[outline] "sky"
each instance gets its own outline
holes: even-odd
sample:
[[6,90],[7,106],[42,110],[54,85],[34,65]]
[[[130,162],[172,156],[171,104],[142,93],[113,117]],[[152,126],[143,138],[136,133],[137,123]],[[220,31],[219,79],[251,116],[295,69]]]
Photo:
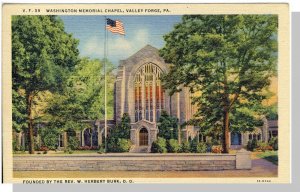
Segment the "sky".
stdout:
[[[172,31],[174,24],[181,22],[181,16],[105,16],[108,18],[115,20],[122,20],[125,30],[125,36],[114,34],[108,31],[108,37],[107,44],[108,52],[107,57],[116,67],[121,59],[126,59],[148,44],[160,49],[164,46],[163,34],[164,35]],[[72,33],[75,38],[79,40],[79,46],[80,56],[92,58],[103,59],[104,51],[104,31],[105,21],[104,16],[60,16],[65,25],[65,29],[68,33]]]

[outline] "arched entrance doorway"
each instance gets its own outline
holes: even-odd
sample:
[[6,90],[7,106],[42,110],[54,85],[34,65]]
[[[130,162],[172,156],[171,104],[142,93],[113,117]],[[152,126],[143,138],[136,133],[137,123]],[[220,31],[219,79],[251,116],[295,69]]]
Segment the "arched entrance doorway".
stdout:
[[142,128],[139,133],[139,145],[142,146],[147,146],[148,144],[148,132],[146,128]]

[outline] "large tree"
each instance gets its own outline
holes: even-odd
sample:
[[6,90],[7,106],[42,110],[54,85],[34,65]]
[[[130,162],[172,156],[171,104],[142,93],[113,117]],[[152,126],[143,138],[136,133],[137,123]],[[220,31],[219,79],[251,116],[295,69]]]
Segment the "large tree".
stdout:
[[[62,84],[65,80],[68,73],[73,70],[74,67],[78,61],[78,56],[79,52],[77,48],[78,40],[74,39],[71,34],[65,32],[63,23],[57,16],[12,16],[12,81],[13,85],[14,99],[18,97],[14,94],[22,92],[26,103],[26,116],[27,126],[29,133],[29,152],[34,154],[34,141],[33,130],[34,120],[32,111],[34,98],[41,92],[48,90],[52,92],[60,90]],[[13,101],[14,112],[18,112],[22,113],[24,109],[20,109],[17,102]]]
[[[105,110],[104,106],[104,74],[103,72],[104,62],[96,59],[92,60],[86,58],[82,58],[73,71],[69,76],[69,78],[65,81],[65,85],[63,89],[60,93],[56,94],[48,101],[48,105],[46,109],[46,115],[45,117],[48,122],[48,129],[60,129],[60,131],[65,131],[69,129],[77,130],[81,130],[86,127],[86,125],[83,120],[98,119],[104,119],[104,114]],[[111,62],[106,61],[106,76],[108,76],[107,81],[108,118],[113,118],[113,98],[114,76],[112,72],[114,68]]]
[[222,133],[222,138],[223,152],[228,154],[229,146],[229,134],[230,128],[244,127],[249,128],[253,128],[257,123],[261,106],[261,101],[266,98],[265,90],[270,84],[270,78],[276,73],[277,51],[277,16],[271,15],[187,15],[182,17],[182,22],[175,25],[174,29],[168,34],[164,36],[166,44],[160,51],[161,56],[165,59],[166,62],[171,63],[171,68],[168,74],[163,77],[164,86],[171,90],[171,94],[177,91],[180,91],[182,87],[188,87],[193,96],[193,102],[198,108],[194,120],[205,127],[221,127]]

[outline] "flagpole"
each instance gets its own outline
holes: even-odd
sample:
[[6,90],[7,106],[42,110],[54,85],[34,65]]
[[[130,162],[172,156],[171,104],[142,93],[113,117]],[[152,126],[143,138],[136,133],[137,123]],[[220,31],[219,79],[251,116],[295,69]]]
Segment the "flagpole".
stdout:
[[104,36],[105,34],[104,43],[104,108],[105,106],[104,113],[105,113],[104,116],[104,120],[105,136],[105,153],[107,153],[107,87],[106,83],[107,85],[106,79],[107,81],[106,76],[106,67],[107,51],[107,35],[106,24],[107,20],[105,15],[104,17],[105,21],[104,22],[104,29],[105,33]]

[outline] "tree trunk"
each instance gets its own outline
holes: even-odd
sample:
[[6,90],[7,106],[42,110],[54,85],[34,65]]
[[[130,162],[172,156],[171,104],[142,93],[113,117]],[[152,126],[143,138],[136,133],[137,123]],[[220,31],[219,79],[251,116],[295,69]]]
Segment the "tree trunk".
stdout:
[[33,127],[32,110],[32,102],[33,96],[29,93],[27,96],[27,114],[28,122],[29,138],[29,152],[30,154],[34,154],[34,132]]
[[68,146],[68,141],[67,132],[63,132],[63,146],[66,150]]
[[181,129],[179,124],[179,122],[177,126],[178,134],[178,143],[181,144]]
[[229,93],[229,89],[227,79],[227,75],[226,71],[227,71],[226,63],[227,62],[223,61],[224,71],[224,87],[223,110],[223,141],[222,146],[223,150],[222,153],[229,153],[229,116],[230,104]]
[[223,153],[229,153],[229,112],[230,111],[226,110],[224,112],[224,120],[223,124],[224,128],[223,129],[223,143],[222,145],[223,149]]

